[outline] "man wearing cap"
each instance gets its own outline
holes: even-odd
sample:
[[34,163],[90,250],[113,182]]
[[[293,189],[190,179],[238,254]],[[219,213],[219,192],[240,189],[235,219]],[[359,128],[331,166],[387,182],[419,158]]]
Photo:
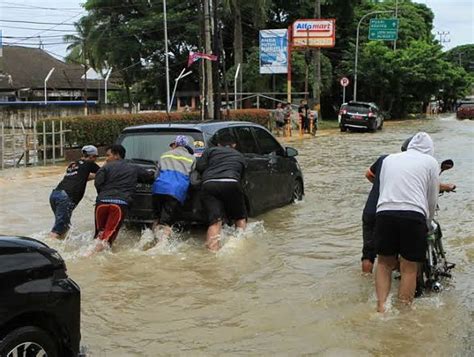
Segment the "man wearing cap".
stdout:
[[[163,154],[160,158],[159,162],[160,168],[159,173],[152,187],[154,212],[155,216],[154,228],[155,238],[160,239],[166,239],[171,233],[171,227],[176,221],[176,216],[186,200],[188,190],[190,183],[190,175],[195,167],[195,158],[192,150],[189,146],[188,139],[185,135],[179,135],[170,145],[171,149]],[[163,235],[158,237],[161,230],[163,231]]]
[[50,234],[51,238],[63,238],[69,229],[72,212],[84,196],[87,181],[94,179],[95,173],[99,170],[99,166],[95,162],[98,155],[98,151],[96,147],[91,145],[87,145],[82,148],[82,157],[77,161],[70,163],[62,180],[52,192],[50,196],[50,204],[55,216],[55,222]]

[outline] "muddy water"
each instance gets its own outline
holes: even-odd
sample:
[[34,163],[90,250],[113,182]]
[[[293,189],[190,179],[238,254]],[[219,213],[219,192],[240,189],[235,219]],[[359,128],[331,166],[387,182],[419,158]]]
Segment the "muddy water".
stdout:
[[[85,197],[75,212],[71,237],[63,243],[50,242],[45,238],[52,222],[48,201],[49,192],[60,178],[63,167],[10,170],[0,174],[0,231],[7,234],[28,235],[45,240],[59,250],[67,261],[69,272],[82,288],[82,342],[93,356],[142,356],[175,355],[203,356],[238,355],[407,356],[411,355],[460,356],[473,355],[474,279],[474,230],[472,222],[474,211],[474,122],[445,117],[437,120],[387,124],[383,131],[374,134],[328,131],[314,140],[292,140],[291,145],[300,150],[299,160],[305,174],[306,196],[303,202],[272,211],[253,220],[247,236],[238,238],[233,231],[227,230],[224,248],[216,256],[203,249],[203,231],[184,232],[171,244],[145,253],[137,249],[142,234],[134,231],[122,231],[113,250],[92,259],[80,257],[89,244],[92,233],[94,190],[89,186]],[[372,278],[360,275],[361,211],[370,187],[363,172],[380,154],[397,152],[404,139],[418,130],[425,130],[434,137],[438,159],[452,158],[455,162],[454,169],[444,174],[444,181],[457,183],[458,192],[441,197],[439,219],[444,229],[449,260],[457,263],[454,281],[440,294],[418,299],[412,308],[399,307],[394,299],[389,312],[383,316],[375,313],[375,299]]]

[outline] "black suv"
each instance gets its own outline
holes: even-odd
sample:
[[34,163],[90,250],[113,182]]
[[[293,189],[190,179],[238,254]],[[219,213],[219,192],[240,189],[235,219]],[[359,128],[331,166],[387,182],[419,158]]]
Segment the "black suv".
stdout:
[[77,284],[67,276],[65,264],[60,255],[54,250],[39,241],[29,238],[5,236],[0,236],[0,357],[27,356],[45,356],[49,357],[78,356],[80,341],[80,290]]
[[[237,148],[245,157],[247,161],[247,166],[243,180],[243,186],[248,211],[250,216],[254,216],[273,208],[285,205],[297,200],[301,200],[304,193],[303,176],[296,158],[298,151],[292,148],[284,148],[266,128],[250,122],[230,121],[206,121],[208,122],[155,124],[131,127],[124,129],[117,142],[125,147],[127,152],[127,158],[133,162],[148,168],[156,168],[156,164],[162,154],[169,149],[169,145],[177,135],[186,135],[196,156],[200,156],[206,147],[215,146],[219,135],[230,134],[237,139]],[[151,223],[153,219],[153,214],[150,184],[139,183],[127,220],[131,223]],[[181,215],[180,220],[188,223],[205,223],[205,215],[202,208],[199,187],[191,187]]]
[[366,129],[370,131],[382,130],[384,118],[378,107],[374,103],[360,102],[352,102],[342,104],[339,113],[338,118],[340,130],[344,132],[348,129]]

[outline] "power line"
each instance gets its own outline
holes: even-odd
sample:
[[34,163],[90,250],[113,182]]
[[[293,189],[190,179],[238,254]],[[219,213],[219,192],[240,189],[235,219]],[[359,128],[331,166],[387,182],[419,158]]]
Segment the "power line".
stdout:
[[[0,26],[3,28],[15,29],[26,30],[34,30],[38,31],[39,30],[43,32],[62,32],[66,31],[65,29],[61,30],[54,30],[54,27],[49,29],[39,28],[27,27],[9,26]],[[30,37],[37,37],[37,35],[33,35]]]
[[30,21],[12,20],[6,20],[0,19],[0,22],[15,23],[37,24],[42,25],[53,25],[60,26],[58,25],[65,26],[74,26],[74,23],[66,23],[64,22],[60,23],[42,22]]
[[20,4],[12,2],[3,1],[2,4],[7,4],[12,6],[2,6],[2,8],[10,8],[29,9],[50,10],[57,11],[55,10],[62,11],[76,11],[80,9],[81,8],[64,8],[46,7],[36,6],[34,5]]
[[[36,37],[46,32],[53,31],[59,31],[54,29],[60,25],[56,25],[54,26],[44,30],[40,30],[40,32],[38,32],[31,36],[32,37]],[[74,15],[70,17],[63,21],[65,22],[73,19],[77,17],[83,13],[79,12]],[[20,40],[19,43],[24,41],[26,40]]]

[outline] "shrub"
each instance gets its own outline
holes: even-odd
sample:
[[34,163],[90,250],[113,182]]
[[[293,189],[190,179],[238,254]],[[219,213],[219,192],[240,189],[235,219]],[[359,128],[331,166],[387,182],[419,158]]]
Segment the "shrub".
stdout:
[[[84,145],[91,144],[98,146],[108,145],[114,142],[120,134],[124,128],[135,125],[182,121],[199,121],[201,117],[199,112],[190,112],[170,113],[169,119],[166,113],[160,112],[155,112],[151,113],[129,114],[115,114],[83,116],[60,118],[49,118],[38,121],[37,125],[37,129],[40,141],[43,129],[43,122],[45,122],[47,132],[51,132],[52,125],[52,121],[56,122],[55,127],[55,131],[59,131],[59,120],[63,120],[63,129],[68,130],[65,136],[65,146],[70,147],[80,147]],[[269,111],[264,109],[245,109],[241,110],[231,110],[229,113],[229,120],[254,122],[263,125],[267,125],[269,118]],[[225,110],[223,112],[223,120],[227,120],[227,114]],[[51,135],[47,135],[48,143],[51,143]],[[58,145],[59,140],[55,139]]]

